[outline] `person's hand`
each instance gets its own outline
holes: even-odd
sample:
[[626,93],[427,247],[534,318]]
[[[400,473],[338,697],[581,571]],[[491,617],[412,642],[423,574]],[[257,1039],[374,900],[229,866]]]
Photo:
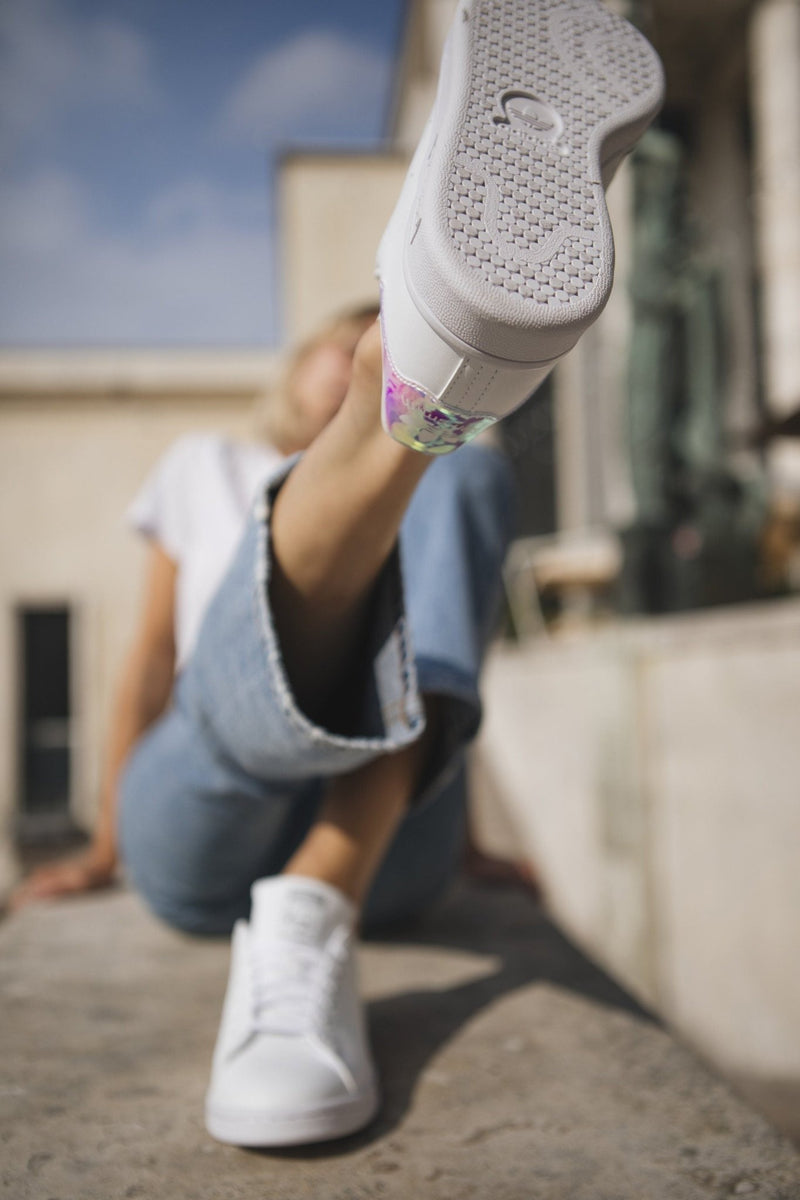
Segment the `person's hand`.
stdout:
[[28,904],[38,901],[74,895],[111,886],[115,878],[116,859],[114,855],[105,850],[92,846],[76,857],[43,865],[35,870],[19,884],[10,897],[9,909],[13,912]]

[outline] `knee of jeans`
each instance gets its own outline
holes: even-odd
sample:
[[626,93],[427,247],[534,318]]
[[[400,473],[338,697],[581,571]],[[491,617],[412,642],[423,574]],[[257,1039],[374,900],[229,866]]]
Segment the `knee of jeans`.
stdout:
[[138,893],[152,914],[175,931],[193,936],[209,938],[226,938],[230,936],[237,920],[244,919],[248,916],[247,908],[238,908],[234,911],[221,911],[217,908],[205,910],[199,905],[180,904],[173,898],[145,892],[137,888]]
[[152,869],[152,845],[143,828],[124,819],[125,809],[120,798],[119,844],[124,878],[154,916],[167,925],[179,932],[197,936],[218,937],[230,935],[236,920],[247,916],[249,906],[245,895],[237,905],[224,907],[217,904],[204,904],[201,896],[180,895],[177,889],[170,887],[170,882],[164,872]]
[[153,914],[166,924],[183,933],[213,937],[229,935],[237,919],[247,916],[249,905],[246,892],[228,904],[204,903],[200,890],[196,895],[181,894],[178,888],[171,886],[170,872],[166,871],[159,852],[161,841],[158,824],[149,819],[147,811],[147,789],[152,786],[152,780],[147,778],[148,755],[141,753],[141,742],[131,753],[120,774],[118,784],[117,837],[125,881],[133,888]]

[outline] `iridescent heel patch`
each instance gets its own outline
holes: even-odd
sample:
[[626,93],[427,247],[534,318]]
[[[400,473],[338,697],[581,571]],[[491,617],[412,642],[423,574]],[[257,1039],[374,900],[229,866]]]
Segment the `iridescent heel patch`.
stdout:
[[495,422],[493,417],[472,417],[456,413],[443,406],[421,387],[406,380],[395,370],[384,341],[383,360],[383,400],[382,417],[384,428],[398,442],[417,451],[433,455],[447,454],[469,441]]

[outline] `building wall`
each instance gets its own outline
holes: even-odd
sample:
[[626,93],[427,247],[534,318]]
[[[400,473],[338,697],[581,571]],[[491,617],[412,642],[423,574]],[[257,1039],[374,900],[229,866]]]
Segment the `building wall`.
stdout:
[[378,287],[374,274],[375,256],[379,240],[393,208],[405,174],[406,158],[402,155],[295,154],[285,158],[280,176],[279,197],[280,250],[285,332],[289,344],[306,337],[337,310],[378,299]]

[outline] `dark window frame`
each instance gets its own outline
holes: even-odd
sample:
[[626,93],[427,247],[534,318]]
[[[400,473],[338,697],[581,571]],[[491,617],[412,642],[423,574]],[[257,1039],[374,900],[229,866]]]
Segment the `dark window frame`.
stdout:
[[[34,845],[71,836],[77,831],[72,813],[74,796],[76,729],[74,693],[76,607],[68,597],[19,599],[14,606],[14,632],[17,651],[15,686],[16,705],[15,838],[19,845]],[[63,661],[56,664],[55,673],[62,677],[54,685],[44,682],[35,697],[31,698],[31,672],[44,669],[41,656],[47,654],[45,622],[54,616],[63,618],[63,630],[55,634],[51,626],[49,638],[63,654]],[[42,621],[38,635],[33,631],[37,619]]]

